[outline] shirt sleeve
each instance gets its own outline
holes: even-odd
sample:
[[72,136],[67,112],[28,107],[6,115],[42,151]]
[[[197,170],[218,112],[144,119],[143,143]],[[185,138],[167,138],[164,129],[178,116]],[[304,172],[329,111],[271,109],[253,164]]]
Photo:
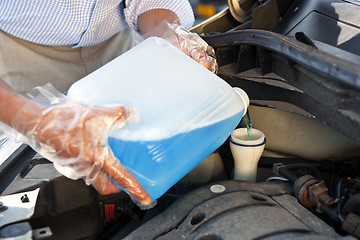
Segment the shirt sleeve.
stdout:
[[138,31],[137,20],[139,15],[147,11],[154,9],[167,9],[172,11],[176,14],[179,19],[181,25],[187,29],[191,28],[194,23],[194,14],[192,10],[191,6],[188,0],[165,0],[167,1],[161,0],[125,0],[125,7],[124,11],[125,19],[129,26]]

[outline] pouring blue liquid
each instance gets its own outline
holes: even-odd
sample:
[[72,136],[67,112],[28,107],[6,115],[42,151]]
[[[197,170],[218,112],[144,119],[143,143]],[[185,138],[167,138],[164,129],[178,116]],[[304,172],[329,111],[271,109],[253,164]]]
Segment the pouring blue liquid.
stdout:
[[177,182],[195,167],[210,154],[223,144],[231,133],[239,123],[243,115],[243,111],[233,116],[208,126],[198,128],[188,132],[181,133],[169,138],[153,141],[126,141],[119,139],[109,137],[108,142],[114,154],[127,169],[131,172],[153,199],[157,199],[161,196]]
[[[88,104],[104,105],[117,104],[133,107],[139,115],[138,121],[127,121],[125,126],[115,130],[108,140],[109,144],[115,155],[126,168],[131,172],[153,199],[157,199],[209,155],[225,142],[240,120],[249,103],[247,94],[241,89],[232,88],[228,83],[190,58],[163,39],[153,37],[147,39],[109,63],[73,84],[68,92],[68,96]],[[199,126],[196,130],[189,126]],[[179,66],[187,71],[179,70]],[[179,129],[188,129],[183,131]]]

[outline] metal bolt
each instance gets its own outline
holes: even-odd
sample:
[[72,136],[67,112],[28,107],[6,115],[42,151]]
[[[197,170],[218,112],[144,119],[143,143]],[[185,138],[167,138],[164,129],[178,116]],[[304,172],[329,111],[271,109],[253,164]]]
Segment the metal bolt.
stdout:
[[0,201],[0,212],[4,211],[8,209],[8,207],[4,206],[2,201],[1,203]]
[[24,194],[21,198],[22,203],[30,202],[28,197],[26,193],[25,196]]

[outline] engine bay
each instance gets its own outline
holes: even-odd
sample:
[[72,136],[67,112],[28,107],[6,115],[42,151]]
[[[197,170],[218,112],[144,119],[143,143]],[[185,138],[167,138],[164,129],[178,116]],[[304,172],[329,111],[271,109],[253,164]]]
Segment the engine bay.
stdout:
[[[242,88],[248,93],[250,100],[249,114],[252,126],[263,131],[266,137],[265,149],[258,163],[256,182],[234,180],[234,161],[228,140],[160,198],[154,208],[142,211],[125,193],[102,196],[81,180],[74,181],[66,178],[56,171],[51,162],[37,154],[29,147],[6,139],[0,143],[0,239],[196,239],[200,240],[247,239],[360,239],[360,65],[360,51],[357,43],[360,35],[359,1],[326,1],[245,0],[241,1],[231,1],[228,8],[194,27],[192,31],[200,34],[207,43],[214,48],[219,66],[217,75],[232,86]],[[246,122],[242,121],[240,127],[246,127]],[[240,11],[236,4],[240,2]]]

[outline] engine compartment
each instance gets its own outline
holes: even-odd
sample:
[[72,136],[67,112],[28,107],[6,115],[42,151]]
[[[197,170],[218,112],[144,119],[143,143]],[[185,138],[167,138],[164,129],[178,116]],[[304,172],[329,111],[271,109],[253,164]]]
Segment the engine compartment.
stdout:
[[224,181],[202,187],[187,195],[175,203],[165,212],[147,223],[124,239],[238,239],[315,239],[341,239],[341,237],[329,226],[303,208],[291,194],[291,189],[287,183],[272,182],[260,183],[254,183],[231,181]]
[[8,141],[1,143],[0,188],[0,239],[197,239],[206,240],[237,239],[360,239],[360,137],[360,95],[359,50],[357,42],[360,25],[360,19],[357,15],[360,5],[359,1],[300,1],[271,0],[267,1],[239,1],[246,6],[252,6],[239,13],[244,22],[236,21],[231,9],[226,9],[213,17],[194,27],[192,31],[200,34],[215,50],[219,66],[218,75],[233,87],[240,87],[248,93],[251,101],[249,112],[253,127],[264,132],[267,140],[265,150],[259,161],[257,172],[257,183],[233,180],[234,162],[228,140],[211,155],[160,198],[156,206],[149,210],[140,210],[125,193],[104,196],[97,193],[95,189],[86,185],[82,180],[74,181],[61,176],[49,161],[36,154],[30,147]]

